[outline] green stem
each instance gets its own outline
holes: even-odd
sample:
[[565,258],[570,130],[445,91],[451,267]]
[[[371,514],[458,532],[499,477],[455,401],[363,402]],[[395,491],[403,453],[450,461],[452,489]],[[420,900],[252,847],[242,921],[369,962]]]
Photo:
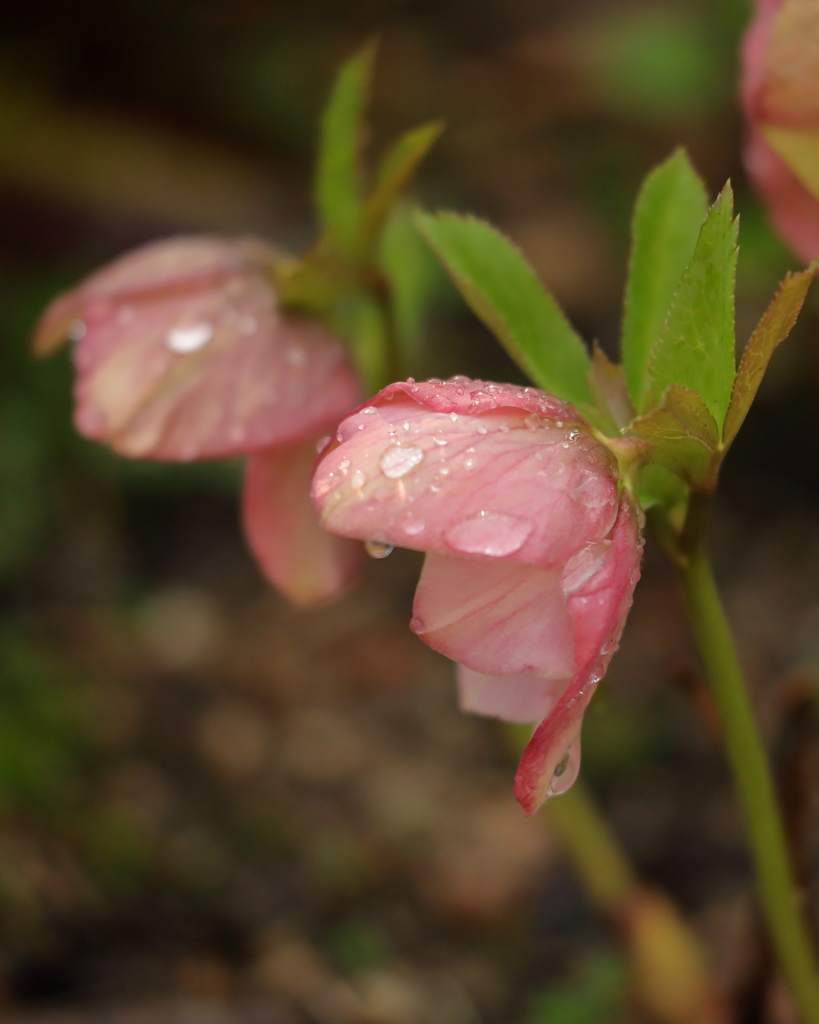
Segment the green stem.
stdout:
[[718,710],[739,795],[745,814],[756,872],[759,895],[778,961],[805,1024],[819,1024],[819,978],[801,908],[767,757],[755,723],[737,654],[707,556],[704,532],[706,501],[694,495],[686,522],[672,557],[680,573],[687,612]]

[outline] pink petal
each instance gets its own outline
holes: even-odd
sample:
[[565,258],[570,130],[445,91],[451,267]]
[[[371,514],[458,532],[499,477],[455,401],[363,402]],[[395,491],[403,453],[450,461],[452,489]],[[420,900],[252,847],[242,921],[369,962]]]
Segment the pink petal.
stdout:
[[788,0],[778,5],[768,4],[757,14],[759,27],[751,30],[750,54],[744,49],[744,56],[750,59],[753,71],[760,51],[762,55],[762,74],[756,83],[757,89],[753,104],[753,118],[758,121],[801,130],[814,130],[819,127],[819,8],[814,0]]
[[330,535],[322,530],[309,498],[309,484],[315,457],[315,438],[297,445],[268,449],[252,454],[248,460],[243,495],[243,522],[248,543],[266,575],[275,586],[295,604],[310,605],[330,599],[347,587],[357,575],[362,555],[360,544]]
[[[596,572],[568,596],[567,603],[574,626],[574,640],[578,667],[559,701],[536,730],[521,759],[515,781],[516,796],[527,815],[533,813],[550,794],[553,785],[561,792],[568,788],[567,783],[579,767],[579,736],[583,713],[617,646],[631,601],[633,590],[638,579],[641,550],[638,516],[629,499],[624,497],[606,555]],[[571,772],[566,771],[553,782],[554,770],[568,754]]]
[[40,322],[34,345],[48,351],[75,320],[82,320],[75,355],[77,372],[75,423],[81,432],[133,457],[179,460],[226,456],[276,444],[291,443],[327,430],[359,399],[358,386],[339,342],[314,321],[281,314],[271,279],[274,261],[281,258],[271,246],[251,238],[221,239],[204,236],[172,239],[148,245],[115,261],[54,302]]
[[94,303],[85,310],[86,333],[76,352],[77,375],[75,423],[79,431],[129,456],[182,460],[219,457],[310,437],[331,426],[358,399],[358,386],[340,344],[315,321],[280,315],[272,289],[260,276],[235,276],[203,290],[166,294],[116,307]]
[[575,672],[573,633],[559,570],[549,570],[506,561],[486,562],[428,553],[416,592],[411,627],[428,644],[448,657],[482,673],[506,676],[528,671],[549,679],[565,679]]
[[[527,411],[532,408],[551,409],[551,400],[535,390],[483,384],[480,399],[468,402],[466,386],[394,385],[366,407],[347,417],[338,428],[337,440],[324,455],[315,473],[313,495],[325,526],[333,532],[362,539],[374,539],[416,549],[481,558],[499,558],[546,567],[561,565],[588,543],[608,535],[617,515],[617,471],[612,455],[578,422],[559,421]],[[437,412],[429,405],[483,409],[477,413]]]
[[758,192],[766,203],[769,216],[775,228],[800,259],[807,263],[819,256],[819,200],[807,189],[783,160],[772,148],[758,131],[753,130],[745,146],[744,160],[747,171]]
[[755,14],[745,33],[741,46],[742,74],[740,83],[742,100],[747,115],[752,118],[758,117],[760,110],[760,99],[764,84],[766,71],[765,60],[778,12],[783,0],[757,0],[755,7]]
[[541,721],[547,715],[570,682],[570,678],[560,679],[545,679],[528,672],[507,676],[489,675],[477,672],[459,663],[457,670],[460,706],[465,711],[499,718],[506,721],[524,723]]

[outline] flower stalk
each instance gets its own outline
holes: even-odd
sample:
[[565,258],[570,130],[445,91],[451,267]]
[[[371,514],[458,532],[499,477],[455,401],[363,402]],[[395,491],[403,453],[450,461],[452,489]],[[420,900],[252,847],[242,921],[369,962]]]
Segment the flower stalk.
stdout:
[[705,541],[706,497],[693,495],[684,527],[672,547],[673,533],[663,513],[653,513],[652,520],[658,527],[658,537],[679,571],[687,613],[721,721],[729,759],[746,820],[757,879],[758,893],[777,960],[805,1024],[819,1024],[819,975],[803,915],[767,755],[755,723],[737,653],[711,569]]

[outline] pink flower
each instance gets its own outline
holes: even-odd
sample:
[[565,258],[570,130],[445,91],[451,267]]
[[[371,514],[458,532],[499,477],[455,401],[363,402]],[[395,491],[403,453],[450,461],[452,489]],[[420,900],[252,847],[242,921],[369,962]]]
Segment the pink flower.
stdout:
[[359,387],[341,344],[315,320],[281,312],[273,285],[273,267],[280,254],[257,239],[196,236],[159,241],[124,255],[54,301],[40,321],[33,340],[37,352],[51,352],[67,335],[75,341],[75,426],[83,434],[131,457],[181,461],[250,454],[243,515],[251,545],[270,579],[298,604],[328,598],[349,581],[354,561],[348,543],[324,535],[308,502],[308,486],[317,438],[333,429],[339,418],[360,399]]
[[766,203],[773,224],[797,255],[806,262],[819,256],[819,145],[816,134],[819,129],[819,9],[813,0],[756,0],[756,14],[743,40],[741,98],[749,128],[744,157],[747,171],[755,187]]
[[427,644],[458,662],[461,703],[465,709],[510,720],[539,723],[523,755],[516,780],[516,796],[528,814],[549,796],[569,788],[579,769],[579,735],[583,712],[617,645],[636,581],[641,549],[638,515],[628,495],[620,490],[615,458],[590,432],[574,407],[536,389],[457,378],[445,381],[395,383],[346,418],[316,468],[312,494],[324,527],[337,535],[427,551],[410,626]]

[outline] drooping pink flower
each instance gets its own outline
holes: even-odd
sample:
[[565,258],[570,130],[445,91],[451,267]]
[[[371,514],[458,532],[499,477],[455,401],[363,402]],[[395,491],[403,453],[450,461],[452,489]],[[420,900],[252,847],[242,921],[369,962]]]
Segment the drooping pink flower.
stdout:
[[765,203],[774,226],[797,255],[806,262],[819,257],[819,124],[819,9],[814,0],[756,0],[756,14],[743,40],[741,98],[748,125],[744,159],[749,176]]
[[[360,399],[359,386],[341,344],[316,320],[281,311],[273,283],[273,266],[281,254],[258,239],[193,236],[159,241],[124,255],[54,301],[40,321],[34,337],[35,351],[48,353],[68,336],[75,340],[75,425],[81,433],[131,457],[182,461],[250,454],[243,514],[252,545],[270,579],[299,604],[325,599],[349,582],[353,570],[350,550],[335,538],[323,538],[307,498],[309,478],[305,450],[314,460],[316,439],[334,428],[340,417]],[[306,489],[300,495],[296,480]]]
[[457,378],[447,381],[394,383],[343,421],[316,468],[312,495],[325,529],[338,535],[426,551],[411,627],[426,643],[459,663],[461,702],[464,709],[516,721],[540,723],[521,760],[515,793],[527,813],[574,782],[579,766],[579,734],[583,712],[617,644],[637,578],[641,547],[638,514],[629,496],[620,489],[615,458],[591,433],[574,407],[536,389]]

